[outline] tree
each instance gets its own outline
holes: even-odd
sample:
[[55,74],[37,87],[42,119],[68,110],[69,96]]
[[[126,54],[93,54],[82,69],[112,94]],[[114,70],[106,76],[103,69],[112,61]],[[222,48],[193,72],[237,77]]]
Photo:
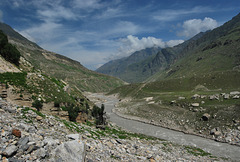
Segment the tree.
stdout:
[[92,116],[96,118],[96,125],[101,125],[105,124],[105,120],[104,115],[105,113],[104,112],[105,106],[102,104],[100,109],[98,106],[94,105],[92,113]]

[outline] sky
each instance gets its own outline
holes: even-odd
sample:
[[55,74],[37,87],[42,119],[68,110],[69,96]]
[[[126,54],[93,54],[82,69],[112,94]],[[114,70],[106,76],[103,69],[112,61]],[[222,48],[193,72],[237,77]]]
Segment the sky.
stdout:
[[94,70],[109,61],[128,56],[136,51],[155,46],[162,47],[171,47],[180,43],[203,31],[211,30],[223,24],[239,13],[240,9],[240,0],[203,0],[199,1],[195,0],[118,0],[0,0],[0,21],[7,24],[24,36],[47,50],[61,54],[78,61],[86,67],[90,69]]

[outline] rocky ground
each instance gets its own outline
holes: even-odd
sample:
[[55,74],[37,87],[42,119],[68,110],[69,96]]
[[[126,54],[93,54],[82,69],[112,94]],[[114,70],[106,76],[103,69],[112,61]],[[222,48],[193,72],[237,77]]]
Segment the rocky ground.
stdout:
[[144,137],[122,131],[121,131],[115,126],[109,126],[108,130],[101,130],[97,129],[93,126],[89,126],[84,124],[78,124],[59,119],[60,118],[45,115],[36,111],[36,110],[24,107],[20,108],[7,102],[4,100],[0,99],[0,126],[1,132],[0,139],[0,160],[4,162],[11,161],[17,162],[26,161],[90,161],[88,162],[95,161],[214,161],[218,160],[223,161],[225,160],[214,157],[200,149],[186,146],[177,145],[163,140]]

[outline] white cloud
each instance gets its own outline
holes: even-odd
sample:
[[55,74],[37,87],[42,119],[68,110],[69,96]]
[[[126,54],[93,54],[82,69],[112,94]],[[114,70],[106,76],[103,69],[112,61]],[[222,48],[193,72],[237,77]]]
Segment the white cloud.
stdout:
[[148,48],[154,47],[154,46],[163,48],[168,47],[172,47],[176,45],[185,42],[182,40],[171,40],[167,42],[162,41],[162,39],[160,39],[152,37],[144,37],[140,39],[137,37],[130,35],[128,35],[127,38],[123,38],[119,40],[119,44],[120,46],[116,55],[113,55],[107,59],[110,60],[111,60],[120,58],[128,56],[135,52],[143,49]]
[[155,14],[153,17],[155,19],[159,21],[172,21],[178,19],[180,17],[182,17],[186,15],[193,14],[204,13],[209,12],[213,12],[214,10],[212,8],[200,6],[195,7],[190,9],[186,9],[172,10],[171,9],[167,10],[163,10],[156,13]]
[[115,24],[114,24],[110,27],[108,31],[104,32],[104,35],[111,36],[117,37],[120,36],[124,35],[135,34],[141,31],[141,28],[137,25],[132,22],[126,21],[120,21]]
[[199,19],[193,19],[185,21],[182,26],[183,30],[177,33],[180,36],[188,37],[188,38],[193,36],[201,32],[208,31],[206,30],[211,30],[217,27],[218,25],[217,21],[211,18],[205,17],[203,20]]
[[185,41],[183,40],[171,40],[167,42],[166,43],[167,48],[168,47],[172,47],[182,43]]
[[30,28],[20,31],[19,31],[22,35],[28,37],[26,38],[30,38],[33,41],[35,41],[41,45],[42,42],[47,42],[51,40],[53,40],[57,37],[62,36],[55,33],[63,33],[64,31],[61,24],[56,23],[47,21],[39,25],[36,25]]
[[38,16],[42,19],[44,20],[48,19],[47,20],[55,21],[59,19],[74,20],[76,20],[78,18],[77,14],[74,13],[69,9],[62,6],[57,6],[51,9],[47,8],[49,9],[39,10],[37,12]]
[[100,0],[73,0],[73,7],[79,8],[82,9],[86,9],[86,10],[99,8],[101,7]]

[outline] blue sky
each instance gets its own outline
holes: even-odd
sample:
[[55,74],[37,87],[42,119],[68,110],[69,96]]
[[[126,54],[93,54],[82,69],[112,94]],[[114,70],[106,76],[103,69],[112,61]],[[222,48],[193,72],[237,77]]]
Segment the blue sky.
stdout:
[[161,0],[0,0],[0,21],[1,21],[11,26],[20,33],[29,39],[35,42],[45,49],[67,56],[80,62],[85,66],[93,70],[110,60],[127,56],[136,51],[149,47],[156,46],[163,47],[173,46],[186,40],[198,33],[202,31],[213,29],[226,22],[239,13],[240,9],[240,0],[203,0],[199,1],[191,0],[169,0],[165,1]]

